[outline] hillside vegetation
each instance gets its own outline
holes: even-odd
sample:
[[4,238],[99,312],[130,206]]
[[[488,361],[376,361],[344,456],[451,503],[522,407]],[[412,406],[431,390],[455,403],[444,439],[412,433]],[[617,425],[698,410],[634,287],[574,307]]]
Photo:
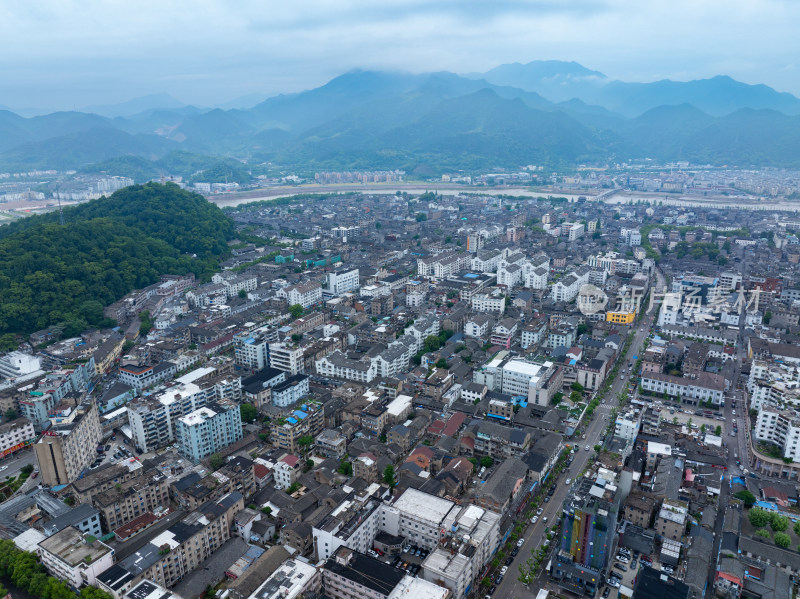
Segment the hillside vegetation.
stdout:
[[0,229],[0,333],[27,333],[60,323],[89,326],[107,326],[102,313],[103,306],[114,302],[131,290],[152,284],[164,273],[184,274],[191,272],[200,278],[207,277],[218,268],[219,259],[227,253],[227,240],[233,237],[233,223],[222,211],[199,195],[187,192],[172,184],[162,185],[152,183],[125,188],[107,197],[64,210],[64,226],[60,225],[58,213],[30,217]]

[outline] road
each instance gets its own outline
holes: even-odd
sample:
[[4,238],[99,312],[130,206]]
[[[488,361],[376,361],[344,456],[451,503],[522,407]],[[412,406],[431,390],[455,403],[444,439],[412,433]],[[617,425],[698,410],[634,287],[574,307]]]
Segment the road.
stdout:
[[[593,446],[600,443],[604,435],[612,409],[617,406],[617,394],[622,391],[627,381],[632,379],[635,386],[637,377],[629,371],[624,374],[620,373],[635,356],[640,356],[643,348],[643,342],[648,336],[653,318],[653,310],[646,313],[641,322],[636,324],[635,335],[627,356],[619,361],[619,372],[604,400],[596,410],[593,419],[584,432],[587,439],[575,438],[581,449],[575,454],[573,463],[561,476],[565,481],[567,477],[573,481],[594,458]],[[527,586],[519,581],[519,565],[523,565],[530,556],[544,541],[547,527],[557,525],[562,508],[570,488],[563,481],[557,481],[556,490],[548,503],[542,505],[544,512],[536,524],[529,524],[524,534],[525,542],[514,562],[510,565],[506,576],[496,590],[493,597],[503,599],[530,597],[535,596],[540,588],[556,588],[549,582],[544,566],[538,578],[534,582]],[[663,286],[663,278],[658,270],[659,286]],[[585,446],[589,446],[590,451],[585,451]],[[547,523],[543,522],[546,516]],[[566,594],[562,589],[561,594]]]

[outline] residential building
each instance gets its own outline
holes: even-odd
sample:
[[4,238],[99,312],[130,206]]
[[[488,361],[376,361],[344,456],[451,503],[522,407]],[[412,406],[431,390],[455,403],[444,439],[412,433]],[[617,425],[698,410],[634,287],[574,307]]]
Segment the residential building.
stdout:
[[101,439],[102,434],[97,407],[92,400],[87,400],[75,408],[70,408],[69,413],[59,424],[55,424],[48,429],[34,446],[35,453],[41,473],[41,483],[50,486],[65,485],[77,479],[92,461],[96,455],[96,448]]
[[307,596],[315,596],[320,589],[322,578],[318,569],[312,565],[296,559],[289,559],[282,563],[258,588],[248,599],[300,599]]
[[681,402],[696,405],[701,401],[710,401],[717,406],[722,402],[725,389],[725,381],[723,376],[706,372],[701,372],[696,379],[691,379],[659,373],[645,373],[641,380],[641,385],[644,390],[653,394],[665,394],[671,397],[680,397]]
[[114,551],[106,544],[72,526],[70,526],[38,543],[37,552],[43,565],[51,575],[57,578],[76,590],[84,586],[96,586],[98,576],[113,566],[114,560]]
[[500,294],[476,293],[471,298],[471,306],[474,311],[479,312],[495,312],[500,314],[504,314],[506,301],[504,295]]
[[176,420],[204,406],[207,400],[205,392],[201,390],[199,386],[193,383],[184,383],[169,386],[163,391],[153,396],[144,397],[127,404],[128,416],[134,445],[142,452],[148,452],[171,444],[175,439]]
[[104,529],[110,532],[124,525],[147,512],[156,512],[160,508],[165,511],[170,506],[169,495],[169,479],[155,469],[144,475],[118,484],[111,488],[96,494],[92,498],[92,503],[99,510]]
[[242,425],[240,409],[238,404],[227,400],[212,402],[177,419],[176,424],[176,436],[179,452],[188,459],[196,463],[238,441],[242,438]]
[[657,533],[661,535],[662,537],[680,542],[686,530],[686,525],[689,517],[688,504],[680,500],[666,498],[663,502],[661,508],[655,518],[654,527]]
[[296,403],[308,395],[309,391],[309,376],[302,374],[297,374],[288,377],[284,382],[279,383],[272,387],[271,392],[271,404],[279,407],[287,407]]
[[339,269],[326,274],[326,286],[323,292],[326,296],[335,297],[357,290],[360,284],[359,273],[359,269]]
[[158,534],[138,550],[118,562],[98,576],[95,585],[119,599],[143,580],[150,580],[161,586],[171,587],[194,570],[224,544],[230,537],[236,513],[244,509],[244,502],[241,493],[233,492],[216,501],[208,502]]
[[298,440],[305,436],[315,436],[324,429],[324,410],[322,405],[313,401],[308,401],[285,417],[273,420],[271,426],[271,441],[277,447],[293,454],[298,453],[299,449]]
[[272,343],[269,344],[270,367],[295,375],[304,372],[305,369],[303,357],[303,349],[285,340],[284,342]]
[[286,299],[289,305],[301,305],[305,310],[322,301],[322,286],[316,281],[308,281],[308,282],[292,285],[279,289],[276,295]]
[[51,536],[68,527],[73,526],[81,532],[99,538],[103,535],[100,513],[96,508],[89,504],[85,503],[80,503],[65,513],[60,515],[45,523],[42,528],[46,536]]

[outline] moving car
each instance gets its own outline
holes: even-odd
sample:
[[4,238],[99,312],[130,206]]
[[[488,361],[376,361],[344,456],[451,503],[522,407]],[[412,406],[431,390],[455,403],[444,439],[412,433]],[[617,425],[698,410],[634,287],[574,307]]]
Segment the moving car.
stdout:
[[567,478],[565,481],[566,486],[571,484],[571,478]]

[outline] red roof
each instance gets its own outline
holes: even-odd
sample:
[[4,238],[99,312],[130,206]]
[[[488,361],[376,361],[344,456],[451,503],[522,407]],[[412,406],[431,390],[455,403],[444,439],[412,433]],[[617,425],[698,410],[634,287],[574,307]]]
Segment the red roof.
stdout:
[[256,478],[261,479],[266,477],[270,474],[271,470],[262,464],[256,463],[254,465],[254,474]]
[[450,418],[447,423],[442,433],[443,436],[450,437],[454,436],[463,424],[466,418],[466,414],[462,412],[455,412]]
[[293,468],[296,467],[299,462],[299,458],[298,457],[291,454],[287,455],[280,460]]
[[429,433],[433,434],[438,435],[442,434],[443,429],[444,430],[445,426],[444,422],[440,420],[436,420],[431,423],[427,429]]

